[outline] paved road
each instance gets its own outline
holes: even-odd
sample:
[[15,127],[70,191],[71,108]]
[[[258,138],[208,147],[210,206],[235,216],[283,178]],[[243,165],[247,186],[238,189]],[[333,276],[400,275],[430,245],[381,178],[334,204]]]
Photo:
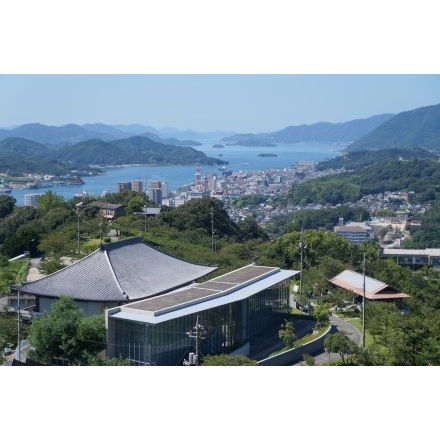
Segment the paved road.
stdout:
[[[359,346],[361,345],[362,337],[361,332],[355,327],[348,322],[343,320],[332,314],[331,320],[333,325],[337,328],[338,332],[344,333]],[[323,351],[314,355],[314,357],[316,366],[329,365],[329,353]],[[337,353],[330,353],[330,363],[341,359],[341,356]],[[301,365],[301,362],[300,362],[294,365]]]

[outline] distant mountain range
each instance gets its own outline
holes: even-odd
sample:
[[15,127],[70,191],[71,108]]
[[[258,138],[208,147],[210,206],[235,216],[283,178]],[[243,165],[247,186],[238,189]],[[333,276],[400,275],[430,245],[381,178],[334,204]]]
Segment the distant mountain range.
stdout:
[[290,126],[276,132],[255,134],[240,134],[229,132],[211,132],[200,133],[189,130],[183,131],[170,128],[163,128],[159,130],[149,126],[137,124],[127,125],[88,124],[82,125],[70,124],[58,127],[32,123],[8,129],[0,129],[0,158],[2,168],[9,169],[13,172],[50,172],[81,167],[86,170],[91,164],[102,166],[129,164],[167,165],[226,164],[221,160],[207,157],[204,153],[195,148],[202,144],[196,139],[208,139],[219,140],[226,145],[242,145],[252,147],[270,146],[276,147],[276,143],[336,143],[347,144],[346,152],[395,148],[416,148],[440,152],[440,104],[403,112],[396,115],[384,114],[342,123],[333,123],[321,122],[310,125]]
[[[81,126],[76,124],[69,124],[61,126],[49,126],[37,123],[31,123],[8,129],[0,129],[0,140],[11,137],[28,139],[37,142],[50,146],[59,146],[72,145],[84,141],[92,139],[99,139],[105,141],[109,141],[127,138],[140,135],[168,145],[191,146],[201,145],[194,140],[210,138],[217,139],[220,137],[232,134],[232,132],[217,132],[199,133],[191,131],[184,131],[168,128],[157,130],[153,127],[136,124],[127,125],[86,124]],[[167,135],[167,139],[162,137]]]
[[396,115],[390,114],[377,115],[366,119],[360,119],[342,123],[333,123],[321,122],[310,125],[290,126],[276,132],[256,134],[236,134],[222,138],[221,142],[228,145],[257,146],[273,146],[277,143],[337,143],[348,144],[346,152],[369,150],[377,150],[393,148],[420,148],[433,151],[440,151],[440,104],[402,112]]
[[350,143],[360,138],[383,123],[391,119],[395,115],[389,114],[383,114],[364,119],[360,119],[342,123],[335,123],[321,122],[310,125],[290,126],[276,132],[256,134],[241,134],[225,137],[220,141],[230,145],[233,144],[247,146],[270,146],[276,143],[296,143],[300,142],[311,143]]

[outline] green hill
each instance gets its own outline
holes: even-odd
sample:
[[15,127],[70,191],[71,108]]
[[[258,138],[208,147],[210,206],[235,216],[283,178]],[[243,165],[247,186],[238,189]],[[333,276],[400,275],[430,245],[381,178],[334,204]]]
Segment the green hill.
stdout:
[[382,124],[361,138],[349,145],[345,150],[349,152],[364,150],[376,150],[392,148],[421,148],[431,150],[440,150],[440,104],[424,107],[400,113]]
[[9,170],[9,175],[18,175],[24,173],[39,173],[58,174],[67,172],[71,170],[90,171],[89,165],[111,166],[118,165],[133,165],[137,164],[150,165],[219,165],[228,163],[219,159],[208,157],[202,152],[190,147],[182,147],[170,145],[165,145],[142,136],[136,136],[126,139],[116,140],[108,142],[98,139],[87,140],[73,145],[62,146],[57,149],[24,138],[8,138],[0,141],[0,157],[2,172]]
[[59,149],[59,157],[62,161],[67,162],[81,164],[93,164],[102,166],[117,165],[142,164],[149,165],[215,165],[224,164],[225,162],[221,160],[208,157],[202,152],[190,147],[183,147],[163,144],[142,136],[134,136],[127,139],[122,139],[106,142],[96,139],[86,141]]

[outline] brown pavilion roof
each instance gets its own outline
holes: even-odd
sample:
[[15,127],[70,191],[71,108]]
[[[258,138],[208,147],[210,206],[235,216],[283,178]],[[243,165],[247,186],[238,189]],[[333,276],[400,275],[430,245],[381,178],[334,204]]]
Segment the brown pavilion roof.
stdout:
[[[371,277],[365,276],[365,298],[372,300],[389,299],[400,299],[410,297],[406,293],[400,292],[390,287],[384,283]],[[345,270],[328,281],[334,285],[353,292],[361,296],[364,296],[364,278],[363,274],[360,274],[351,270]]]

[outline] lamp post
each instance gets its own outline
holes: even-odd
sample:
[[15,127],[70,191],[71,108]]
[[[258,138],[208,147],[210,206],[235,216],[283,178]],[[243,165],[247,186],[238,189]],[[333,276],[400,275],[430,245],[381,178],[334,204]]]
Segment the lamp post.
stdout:
[[73,212],[77,215],[77,241],[78,255],[80,255],[80,213],[78,208],[74,209],[73,208]]
[[35,240],[33,237],[31,240],[27,241],[26,252],[26,256],[29,257],[30,255],[29,247],[29,243],[34,242]]

